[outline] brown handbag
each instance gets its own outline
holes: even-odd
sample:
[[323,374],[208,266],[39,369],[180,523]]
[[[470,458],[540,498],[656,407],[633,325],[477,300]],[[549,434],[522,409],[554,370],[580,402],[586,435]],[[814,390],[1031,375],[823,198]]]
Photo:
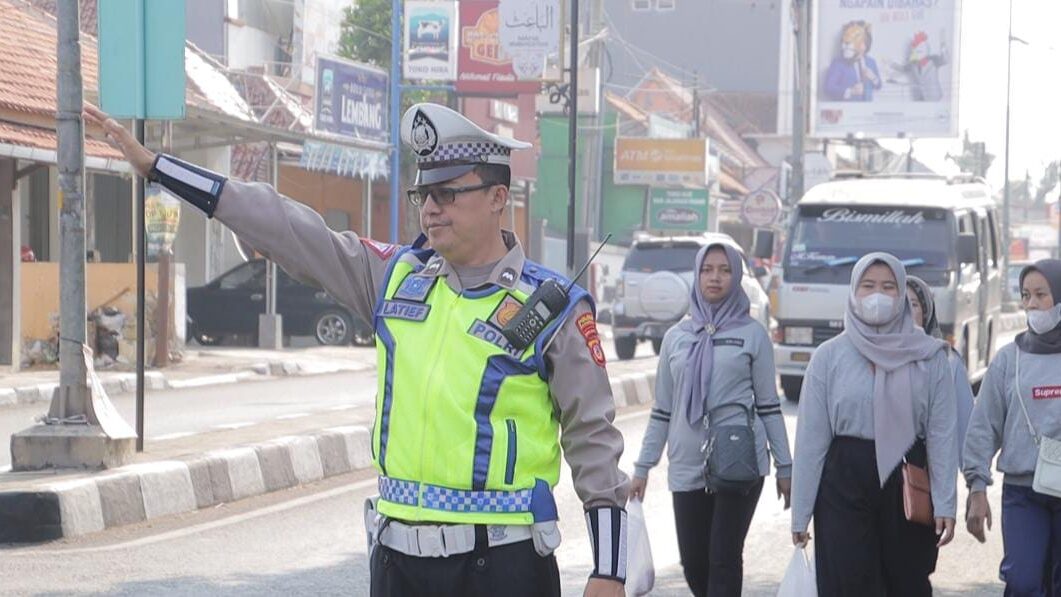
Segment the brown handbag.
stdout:
[[929,475],[926,469],[907,462],[902,462],[902,493],[905,518],[909,521],[927,526],[934,527],[935,525],[930,487]]

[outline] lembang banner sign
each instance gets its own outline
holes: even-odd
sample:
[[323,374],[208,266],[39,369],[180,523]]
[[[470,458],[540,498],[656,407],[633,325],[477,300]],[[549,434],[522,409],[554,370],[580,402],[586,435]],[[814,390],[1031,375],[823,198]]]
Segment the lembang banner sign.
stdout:
[[315,126],[317,130],[357,139],[386,142],[389,138],[388,119],[388,77],[387,73],[366,65],[351,62],[337,58],[320,56],[317,61],[315,99]]
[[820,137],[845,137],[850,134],[862,134],[868,137],[952,137],[957,135],[958,116],[959,60],[961,0],[820,0],[815,3],[812,49],[811,102],[811,134]]
[[708,139],[663,139],[624,137],[616,138],[614,165],[614,180],[615,184],[681,185],[706,186],[708,178]]

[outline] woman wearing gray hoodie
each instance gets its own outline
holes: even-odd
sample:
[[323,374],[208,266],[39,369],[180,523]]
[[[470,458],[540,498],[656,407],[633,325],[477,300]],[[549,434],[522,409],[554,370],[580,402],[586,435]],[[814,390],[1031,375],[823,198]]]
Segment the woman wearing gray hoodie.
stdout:
[[[1002,348],[991,362],[974,407],[964,447],[964,475],[970,490],[966,519],[967,530],[981,542],[985,542],[985,527],[990,530],[992,516],[985,489],[993,482],[989,465],[1001,447],[996,469],[1004,474],[1002,489],[1002,530],[1004,549],[1001,572],[1008,596],[1045,596],[1051,584],[1054,595],[1061,594],[1061,583],[1057,579],[1057,559],[1061,557],[1061,499],[1036,492],[1032,487],[1040,437],[1061,438],[1061,356],[1061,261],[1047,258],[1023,269],[1020,278],[1022,303],[1027,313],[1028,329],[1017,336],[1015,342]],[[1047,557],[1052,552],[1055,560],[1048,566]]]
[[[860,597],[882,595],[931,596],[930,575],[934,572],[939,548],[953,538],[957,469],[956,408],[946,343],[915,328],[906,294],[906,272],[901,262],[889,253],[869,253],[854,265],[843,333],[818,347],[805,372],[798,415],[793,472],[792,532],[794,544],[804,544],[811,538],[808,529],[812,515],[817,539],[815,554],[818,590],[820,595]],[[905,460],[928,469],[935,528],[905,519],[900,464]]]
[[681,562],[689,588],[697,597],[740,597],[742,585],[742,549],[763,484],[762,478],[746,493],[725,491],[707,492],[701,448],[707,437],[706,425],[746,424],[749,411],[757,413],[753,425],[759,472],[763,478],[769,473],[767,442],[777,467],[777,493],[789,504],[791,462],[786,431],[777,392],[772,343],[764,327],[749,316],[750,302],[741,285],[742,259],[736,248],[726,244],[715,244],[701,249],[696,258],[697,282],[691,290],[690,316],[670,329],[664,338],[659,359],[654,404],[631,486],[631,499],[643,499],[650,469],[659,463],[665,445],[668,449],[668,485],[672,495]]

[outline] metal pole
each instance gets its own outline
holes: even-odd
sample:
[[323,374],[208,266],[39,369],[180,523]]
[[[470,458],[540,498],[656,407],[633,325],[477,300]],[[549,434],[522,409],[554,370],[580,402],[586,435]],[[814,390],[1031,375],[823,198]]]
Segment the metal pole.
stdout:
[[[1010,262],[1010,247],[1011,243],[1010,220],[1010,189],[1009,178],[1010,130],[1011,62],[1013,35],[1012,37],[1012,29],[1013,1],[1010,0],[1009,9],[1009,21],[1007,41],[1007,62],[1005,128],[1004,153],[1003,209],[1002,217],[1003,257],[1003,271],[1008,273]],[[1006,301],[1011,300],[1009,285],[1004,284],[1004,297]]]
[[795,23],[795,32],[794,49],[795,59],[793,83],[792,146],[792,154],[789,160],[792,168],[790,179],[790,190],[788,200],[790,204],[795,204],[804,192],[804,158],[805,112],[803,99],[807,88],[805,63],[808,57],[805,50],[809,47],[808,34],[810,0],[796,0],[792,6],[797,14],[793,15]]
[[570,85],[569,90],[569,158],[568,179],[569,193],[567,215],[567,268],[569,275],[575,271],[574,258],[574,243],[575,209],[577,174],[578,76],[578,63],[579,11],[578,0],[569,0],[571,5],[570,55],[569,70]]
[[[146,240],[145,191],[145,178],[136,175],[135,192],[135,201],[137,216],[137,224],[136,228],[137,240],[136,256],[137,260],[137,340],[136,349],[137,353],[136,368],[136,452],[144,452],[145,385],[145,376],[144,372],[146,356],[145,337],[146,333],[145,322],[145,286],[146,278],[145,269],[147,245]],[[134,133],[138,142],[143,144],[145,137],[144,119],[135,119],[134,124]]]
[[81,54],[79,40],[79,8],[77,0],[63,0],[58,3],[58,72],[57,89],[58,179],[60,190],[60,228],[61,244],[60,267],[60,372],[59,411],[63,417],[87,413],[87,373],[82,347],[86,340],[86,256],[83,164],[84,160],[84,134],[81,116],[82,98]]
[[390,243],[399,243],[399,224],[400,166],[399,162],[401,90],[402,71],[400,50],[402,43],[401,18],[402,4],[401,0],[392,0],[391,31],[391,69],[389,85],[390,91],[390,141],[391,145],[390,158]]
[[[271,315],[276,315],[277,285],[277,276],[276,263],[271,260],[267,260],[266,275],[266,314]],[[271,170],[272,184],[274,188],[279,188],[278,159],[278,149],[276,143],[271,143]]]

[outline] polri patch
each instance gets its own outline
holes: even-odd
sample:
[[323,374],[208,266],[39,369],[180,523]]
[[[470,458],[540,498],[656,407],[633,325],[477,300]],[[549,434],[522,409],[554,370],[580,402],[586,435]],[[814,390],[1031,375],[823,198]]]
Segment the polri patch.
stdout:
[[744,347],[744,339],[738,338],[712,338],[712,346],[723,346]]
[[477,318],[467,332],[471,335],[497,347],[512,356],[518,358],[521,351],[512,346],[498,328]]
[[410,274],[401,283],[393,298],[399,300],[417,302],[424,302],[438,278],[424,275]]
[[586,342],[587,347],[594,362],[600,367],[604,367],[606,363],[605,357],[595,322],[594,314],[588,311],[577,318],[576,323],[579,330]]
[[1033,387],[1032,394],[1033,399],[1038,400],[1056,399],[1061,398],[1061,386],[1054,385],[1056,386],[1041,386]]
[[522,307],[522,303],[517,299],[511,295],[506,293],[505,297],[501,301],[488,319],[489,322],[499,329],[503,329],[512,320]]
[[381,311],[381,316],[385,318],[400,319],[404,320],[421,322],[426,320],[430,310],[430,306],[425,304],[392,300],[388,300],[383,303]]

